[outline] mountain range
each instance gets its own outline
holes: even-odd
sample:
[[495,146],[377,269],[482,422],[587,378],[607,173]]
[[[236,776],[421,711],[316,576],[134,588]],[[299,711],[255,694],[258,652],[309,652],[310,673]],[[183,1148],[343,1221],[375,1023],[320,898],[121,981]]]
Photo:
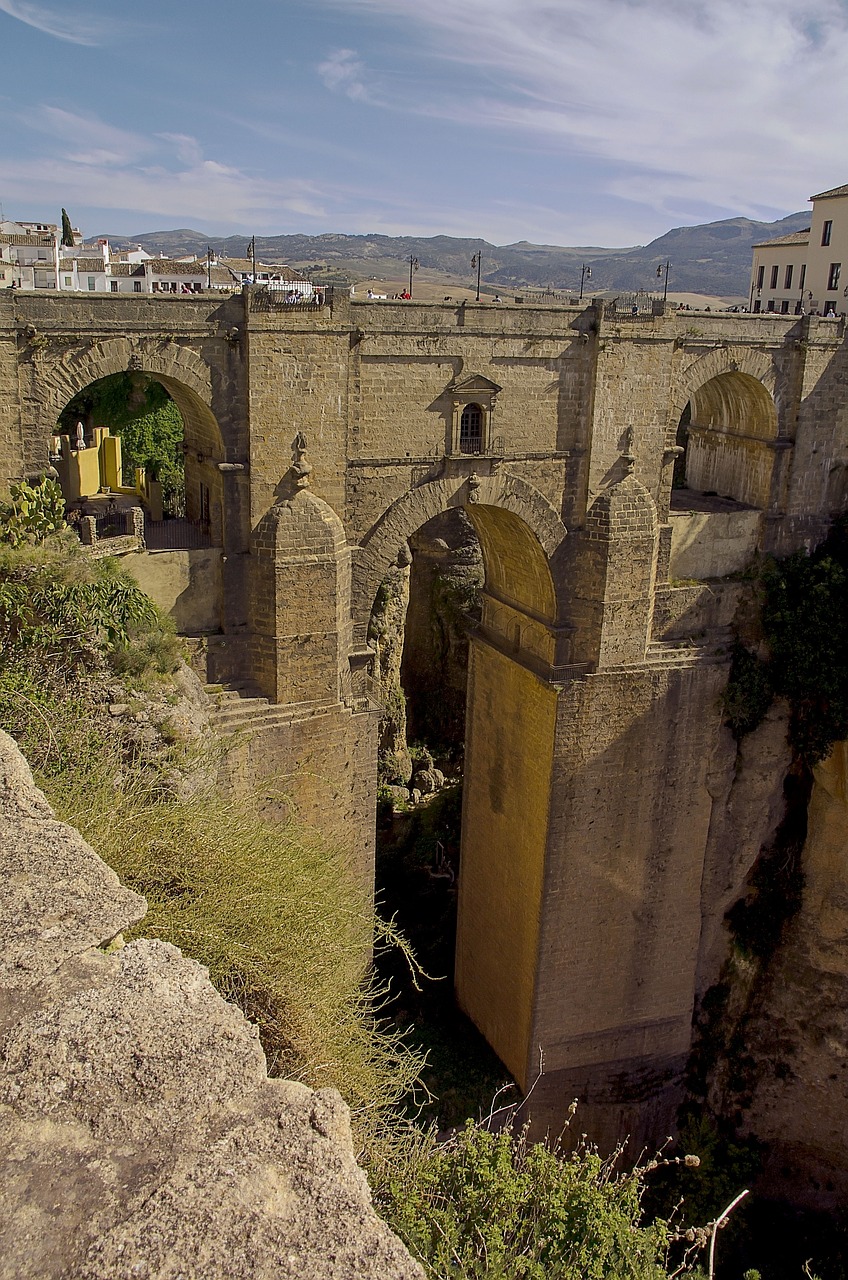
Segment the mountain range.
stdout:
[[[326,282],[355,282],[365,279],[402,277],[410,258],[416,258],[422,269],[451,283],[469,284],[473,277],[472,256],[482,254],[482,280],[489,291],[537,288],[577,292],[583,266],[591,268],[591,284],[586,283],[586,294],[657,289],[657,267],[665,274],[665,262],[669,263],[668,283],[670,292],[690,292],[729,298],[747,296],[751,264],[751,245],[809,227],[810,212],[799,212],[769,224],[741,217],[671,230],[647,245],[628,248],[569,247],[521,242],[500,247],[478,239],[344,234],[256,236],[256,260],[308,270],[312,277]],[[149,253],[175,257],[206,253],[208,247],[225,256],[245,258],[249,241],[244,236],[210,237],[189,228],[108,238],[115,247],[142,245]]]

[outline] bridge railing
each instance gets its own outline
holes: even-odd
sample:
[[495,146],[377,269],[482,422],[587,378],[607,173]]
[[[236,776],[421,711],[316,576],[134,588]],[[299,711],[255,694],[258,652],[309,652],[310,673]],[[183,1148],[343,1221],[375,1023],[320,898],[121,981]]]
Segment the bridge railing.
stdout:
[[358,670],[355,674],[345,670],[341,675],[340,684],[340,690],[342,701],[353,710],[360,711],[382,711],[384,702],[379,680],[362,670]]
[[607,302],[604,307],[604,316],[608,319],[651,319],[665,314],[667,304],[662,300],[644,292],[637,292],[632,294],[622,295]]
[[574,664],[556,665],[550,666],[550,677],[551,683],[563,683],[590,674],[593,670],[593,665],[590,663],[572,663]]
[[202,522],[183,519],[149,521],[140,505],[128,508],[109,510],[95,514],[73,514],[69,519],[84,545],[93,546],[132,536],[137,546],[150,551],[203,549],[213,546],[209,528]]
[[333,307],[333,287],[320,288],[310,297],[299,294],[293,300],[291,293],[283,289],[270,288],[263,285],[249,286],[248,293],[250,310],[257,312],[319,312],[325,307]]

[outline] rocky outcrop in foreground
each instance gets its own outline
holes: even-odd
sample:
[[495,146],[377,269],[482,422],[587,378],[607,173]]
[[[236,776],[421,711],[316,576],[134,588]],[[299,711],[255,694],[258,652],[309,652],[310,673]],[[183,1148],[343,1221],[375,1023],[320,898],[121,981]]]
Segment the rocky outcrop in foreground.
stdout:
[[145,916],[145,900],[126,889],[76,832],[56,821],[13,741],[0,732],[0,1119],[0,1277],[105,1280],[242,1280],[294,1280],[419,1279],[423,1274],[372,1208],[367,1184],[354,1159],[347,1108],[334,1090],[313,1091],[297,1083],[269,1079],[255,1029],[212,988],[205,969],[168,944],[143,939],[122,946],[121,932]]

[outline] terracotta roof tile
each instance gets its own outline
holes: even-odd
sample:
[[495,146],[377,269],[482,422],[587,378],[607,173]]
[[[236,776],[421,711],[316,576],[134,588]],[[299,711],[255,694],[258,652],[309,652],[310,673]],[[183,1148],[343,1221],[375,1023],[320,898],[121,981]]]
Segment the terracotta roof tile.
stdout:
[[30,235],[11,233],[0,233],[0,242],[10,245],[33,246],[53,246],[54,242],[53,236],[46,234],[34,234]]
[[848,184],[819,193],[808,198],[811,200],[815,200],[827,198],[844,196],[848,195]]
[[206,274],[206,265],[205,260],[198,260],[191,262],[167,259],[150,259],[147,264],[154,274],[183,275],[200,276]]
[[[307,279],[294,269],[284,265],[272,265],[257,261],[256,266],[257,274],[262,273],[280,277],[284,282],[301,283],[310,283]],[[253,270],[252,259],[229,258],[221,256],[218,261],[236,274],[252,274]]]
[[773,238],[769,240],[755,243],[752,247],[774,247],[794,245],[803,245],[809,242],[810,227],[806,229],[780,237]]

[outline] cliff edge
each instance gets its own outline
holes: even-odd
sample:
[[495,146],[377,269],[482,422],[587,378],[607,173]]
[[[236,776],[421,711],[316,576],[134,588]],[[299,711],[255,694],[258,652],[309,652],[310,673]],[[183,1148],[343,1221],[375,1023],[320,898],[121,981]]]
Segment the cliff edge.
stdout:
[[210,985],[206,970],[163,941],[138,940],[123,946],[121,932],[145,917],[145,900],[127,889],[76,832],[57,821],[12,739],[0,731],[0,1081],[0,1278],[111,1280],[254,1280],[421,1280],[423,1273],[372,1208],[367,1183],[354,1158],[347,1108],[336,1092],[268,1078],[256,1029]]

